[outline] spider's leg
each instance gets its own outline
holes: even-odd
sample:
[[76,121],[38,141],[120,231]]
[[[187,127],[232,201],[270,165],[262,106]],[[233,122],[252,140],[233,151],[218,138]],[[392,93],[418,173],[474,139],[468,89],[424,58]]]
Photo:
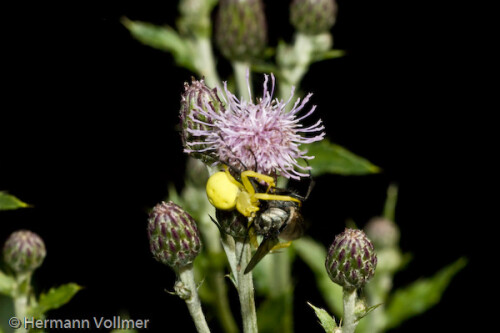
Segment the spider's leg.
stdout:
[[273,248],[269,251],[275,251],[280,249],[287,248],[292,244],[292,241],[290,241],[283,243],[279,243],[273,246]]
[[266,192],[268,192],[269,191],[271,187],[275,187],[276,185],[273,177],[261,174],[254,171],[249,170],[241,172],[241,176],[242,182],[245,188],[251,195],[255,194],[255,190],[250,181],[248,178],[252,177],[253,178],[260,180],[268,184],[268,188]]
[[290,196],[281,195],[277,195],[264,193],[257,193],[253,196],[256,198],[260,200],[283,201],[290,201],[297,202],[299,205],[300,206],[302,202],[298,199]]

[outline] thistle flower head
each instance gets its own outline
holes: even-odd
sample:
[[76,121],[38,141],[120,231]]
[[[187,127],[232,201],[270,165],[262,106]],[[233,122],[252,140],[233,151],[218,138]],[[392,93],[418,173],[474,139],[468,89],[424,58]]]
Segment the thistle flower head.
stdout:
[[[300,149],[300,145],[322,140],[325,134],[323,131],[324,127],[321,120],[308,127],[304,127],[301,122],[313,113],[316,105],[302,115],[298,114],[304,109],[312,94],[308,94],[303,100],[298,98],[289,112],[286,108],[293,97],[293,88],[288,101],[273,99],[275,83],[275,76],[271,74],[271,86],[269,90],[269,76],[265,75],[262,98],[257,99],[254,103],[251,97],[249,101],[239,99],[227,89],[227,83],[224,84],[226,109],[220,112],[209,106],[205,109],[197,108],[200,116],[211,120],[210,123],[190,119],[207,127],[196,129],[188,129],[190,135],[201,139],[187,144],[185,151],[189,153],[204,152],[215,155],[216,159],[241,170],[251,169],[259,173],[270,175],[279,175],[289,178],[299,179],[308,176],[307,171],[311,168],[299,165],[299,159],[313,159]],[[203,149],[198,149],[196,145],[203,145]],[[248,86],[250,96],[251,92]]]
[[27,230],[21,230],[15,232],[10,235],[5,244],[3,249],[4,261],[17,273],[23,273],[32,272],[41,265],[46,255],[46,249],[43,240],[36,234]]
[[377,256],[374,251],[374,247],[363,231],[359,230],[351,229],[346,228],[344,232],[336,236],[328,251],[325,266],[331,280],[336,283],[347,289],[354,289],[363,287],[374,275],[377,262]]
[[148,225],[148,235],[150,243],[150,249],[156,260],[175,269],[191,264],[200,251],[201,247],[200,236],[195,222],[193,218],[179,206],[171,202],[163,202],[155,206],[149,216]]

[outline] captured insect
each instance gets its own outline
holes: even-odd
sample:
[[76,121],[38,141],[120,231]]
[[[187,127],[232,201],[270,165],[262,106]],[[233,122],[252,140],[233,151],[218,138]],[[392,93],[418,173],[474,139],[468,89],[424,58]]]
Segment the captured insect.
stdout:
[[[296,194],[291,193],[289,194],[299,201],[285,201],[273,200],[263,203],[263,209],[257,215],[253,223],[256,234],[263,236],[263,239],[244,271],[245,274],[249,273],[270,251],[288,247],[292,241],[301,237],[304,233],[307,227],[306,222],[300,212],[300,208],[303,201],[307,200],[313,185],[312,180],[305,198]],[[272,191],[287,191],[279,188],[273,188]],[[289,242],[284,243],[280,243],[279,238]]]
[[[289,246],[291,241],[300,237],[305,232],[305,224],[300,211],[300,206],[305,198],[290,193],[286,190],[277,188],[273,177],[261,174],[251,170],[239,171],[240,182],[229,172],[229,167],[224,164],[224,171],[217,172],[208,179],[206,187],[207,196],[211,204],[219,210],[226,211],[237,211],[248,219],[247,232],[252,226],[256,234],[264,236],[264,238],[245,270],[245,274],[251,271],[264,256],[272,250]],[[280,245],[278,237],[290,242]],[[265,192],[258,192],[261,188]],[[309,188],[306,198],[310,192]]]

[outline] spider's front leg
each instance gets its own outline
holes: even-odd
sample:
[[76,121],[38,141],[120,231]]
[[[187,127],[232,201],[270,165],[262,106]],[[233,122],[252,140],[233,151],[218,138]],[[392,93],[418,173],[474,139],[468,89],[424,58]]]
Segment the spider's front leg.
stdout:
[[251,195],[255,195],[255,190],[249,179],[251,177],[260,180],[264,182],[268,185],[266,192],[267,194],[272,187],[276,187],[276,185],[273,177],[261,174],[254,171],[249,170],[241,172],[241,176],[242,182],[245,188]]

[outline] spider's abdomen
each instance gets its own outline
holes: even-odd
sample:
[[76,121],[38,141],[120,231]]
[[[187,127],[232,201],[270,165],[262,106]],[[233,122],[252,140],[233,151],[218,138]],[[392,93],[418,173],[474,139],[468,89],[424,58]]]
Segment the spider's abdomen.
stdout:
[[231,181],[225,172],[217,172],[210,177],[207,182],[206,189],[208,199],[212,205],[218,209],[225,210],[234,210],[238,196],[239,189],[236,184]]

